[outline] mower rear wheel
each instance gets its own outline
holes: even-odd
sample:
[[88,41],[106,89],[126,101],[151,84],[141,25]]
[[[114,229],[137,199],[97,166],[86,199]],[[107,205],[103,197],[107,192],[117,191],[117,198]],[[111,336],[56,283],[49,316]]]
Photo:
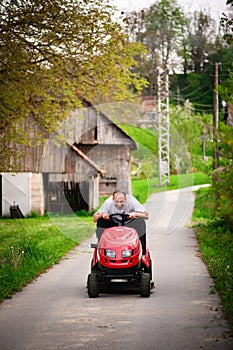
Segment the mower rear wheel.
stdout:
[[97,273],[92,273],[88,275],[87,286],[88,291],[88,295],[90,298],[94,298],[98,297],[99,293],[99,290],[98,277]]
[[141,297],[148,298],[150,295],[151,285],[151,281],[150,274],[148,273],[142,273],[141,277],[140,290]]

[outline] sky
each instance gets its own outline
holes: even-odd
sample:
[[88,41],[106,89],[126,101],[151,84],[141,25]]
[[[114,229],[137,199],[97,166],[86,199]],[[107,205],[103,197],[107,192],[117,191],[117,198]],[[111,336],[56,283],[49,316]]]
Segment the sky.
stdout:
[[[192,12],[195,10],[205,9],[210,12],[210,13],[216,20],[220,18],[222,12],[224,12],[226,8],[226,0],[177,0],[178,4],[183,8],[185,12]],[[143,8],[147,8],[152,4],[156,2],[156,0],[112,0],[113,5],[117,7],[121,10],[129,10],[127,11],[139,10]]]

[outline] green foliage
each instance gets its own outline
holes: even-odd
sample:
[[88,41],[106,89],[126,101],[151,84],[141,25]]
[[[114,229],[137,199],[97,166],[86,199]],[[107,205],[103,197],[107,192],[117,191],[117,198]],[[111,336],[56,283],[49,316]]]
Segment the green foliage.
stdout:
[[233,166],[218,169],[214,172],[213,177],[213,182],[212,191],[215,198],[213,205],[213,210],[217,218],[223,220],[228,227],[233,227],[233,189],[232,185],[233,171]]
[[232,163],[232,155],[233,143],[233,139],[232,126],[228,126],[222,123],[220,123],[219,135],[220,137],[220,142],[219,146],[220,150],[220,154],[222,157],[222,161],[223,165],[228,166],[230,166]]
[[[148,53],[137,57],[139,64],[136,70],[149,81],[149,85],[145,88],[145,94],[153,95],[156,91],[156,73],[157,69],[168,69],[173,72],[170,76],[173,83],[171,89],[171,99],[175,100],[175,103],[182,103],[187,100],[193,102],[197,111],[209,113],[213,107],[213,99],[212,95],[213,85],[213,63],[218,62],[224,62],[226,68],[231,65],[231,58],[227,59],[227,53],[225,47],[224,36],[218,27],[218,23],[211,16],[208,11],[202,9],[186,15],[182,8],[173,0],[158,0],[148,9],[137,13],[133,12],[127,15],[125,20],[128,25],[127,30],[129,38],[143,43],[146,46]],[[225,28],[226,34],[230,36],[229,27],[232,21],[230,16],[225,16],[227,21],[222,20],[222,25],[226,24]],[[180,80],[177,73],[181,68],[177,66],[177,62],[181,57],[181,62],[183,74],[180,74]],[[226,80],[226,74],[219,71],[221,81]],[[228,53],[232,55],[232,51]]]
[[193,155],[202,155],[202,148],[203,136],[205,139],[205,155],[210,155],[210,151],[212,146],[211,140],[212,136],[212,131],[210,126],[212,121],[212,115],[203,115],[194,113],[193,106],[187,102],[182,106],[171,107],[170,115],[170,119],[173,126],[182,139],[189,152]]
[[[220,85],[219,90],[221,96],[220,101],[221,107],[221,97],[224,101],[231,102],[230,95],[232,90],[232,77],[229,71],[232,70],[232,56],[233,52],[231,27],[232,25],[232,17],[230,12],[222,17],[221,23],[224,33],[218,28],[218,24],[207,10],[202,9],[193,13],[186,15],[180,6],[173,0],[160,0],[155,3],[148,9],[144,11],[135,12],[128,14],[126,19],[128,36],[132,39],[142,43],[146,46],[148,53],[137,57],[138,63],[137,72],[147,79],[149,84],[144,91],[144,95],[155,95],[157,91],[157,84],[156,73],[157,69],[165,68],[169,68],[170,72],[170,102],[175,105],[179,104],[183,105],[187,101],[191,102],[196,112],[205,113],[213,113],[213,85],[214,63],[219,61],[219,81]],[[178,73],[177,60],[182,58],[183,73]],[[222,112],[220,109],[220,120],[222,117]]]
[[[17,219],[18,220],[6,219],[0,219],[0,259],[1,263],[0,272],[0,300],[11,297],[11,295],[17,291],[21,290],[24,285],[32,280],[39,274],[52,265],[58,263],[61,257],[86,237],[93,233],[94,229],[92,222],[92,218],[81,219],[90,225],[87,231],[87,225],[78,225],[76,221],[70,217],[61,217],[52,221],[47,217],[41,217],[39,218]],[[72,231],[76,232],[75,241],[60,232],[62,222],[65,226],[69,226],[70,236]]]
[[119,24],[112,20],[114,12],[107,0],[91,0],[83,1],[71,0],[55,1],[39,0],[27,0],[21,1],[5,0],[0,3],[0,79],[1,83],[0,100],[0,152],[1,166],[6,165],[9,169],[9,157],[11,162],[25,152],[23,145],[33,145],[38,142],[56,129],[59,122],[65,118],[69,112],[80,105],[78,97],[81,94],[94,101],[101,102],[109,96],[116,101],[130,99],[133,95],[128,86],[139,92],[147,82],[131,69],[136,65],[135,55],[145,51],[140,43],[129,43],[125,37]]
[[167,68],[172,54],[176,50],[183,32],[182,29],[185,24],[185,18],[181,8],[177,5],[175,0],[160,0],[152,5],[149,10],[145,17],[145,25],[146,31],[141,35],[143,38],[143,42],[152,56],[157,56],[158,60],[158,64],[163,68]]
[[[228,44],[228,45],[232,44],[233,40],[233,36],[232,31],[233,21],[232,16],[229,15],[231,14],[227,14],[227,15],[223,13],[222,16],[220,23],[222,28],[223,28],[224,32],[224,39]],[[233,3],[232,0],[227,0],[226,4],[229,5]]]
[[[196,172],[203,172],[209,174],[212,172],[212,149],[213,145],[212,140],[212,129],[211,125],[212,121],[212,116],[208,114],[203,114],[203,115],[194,113],[191,104],[185,102],[184,106],[171,107],[171,112],[170,116],[172,128],[175,130],[183,144],[180,154],[185,151],[190,153],[190,159],[183,157],[182,162],[179,168],[179,173]],[[175,132],[172,133],[170,142],[171,154],[171,161],[173,154],[177,154],[177,140],[173,141]],[[171,173],[175,169],[175,165],[172,164],[172,168]]]
[[219,134],[220,144],[219,142],[221,161],[221,166],[214,171],[213,174],[212,193],[215,199],[212,203],[212,209],[214,214],[218,219],[223,221],[228,227],[233,227],[233,191],[232,180],[233,176],[232,155],[233,137],[232,130],[232,126],[227,126],[222,123],[220,126],[220,130]]
[[75,212],[75,213],[77,216],[84,217],[92,217],[94,213],[95,212],[90,212],[84,209],[80,210]]
[[197,194],[195,202],[195,209],[193,213],[193,219],[195,222],[204,223],[208,220],[210,220],[213,218],[213,214],[211,206],[211,204],[214,200],[214,197],[210,187],[206,188],[202,188],[195,192]]
[[186,75],[180,74],[176,74],[172,75],[170,80],[171,98],[170,100],[173,105],[179,104],[184,105],[188,100],[192,105],[193,109],[197,112],[204,113],[211,113],[213,110],[213,68],[211,67],[212,72],[208,70],[202,72],[202,74],[198,74],[193,72],[187,73]]
[[[196,115],[193,110],[191,104],[185,102],[185,106],[170,106],[170,149],[171,173],[175,173],[202,172],[209,174],[212,172],[212,129],[211,125],[212,119],[212,115]],[[137,179],[158,177],[158,131],[154,128],[141,128],[125,124],[120,124],[120,127],[137,142],[138,149],[132,152],[132,157],[131,161],[132,169],[132,176]],[[179,157],[179,163],[177,159]]]
[[[125,131],[128,135],[136,141],[139,146],[141,145],[143,146],[153,154],[156,155],[158,151],[158,141],[157,136],[154,130],[149,128],[147,129],[141,129],[143,128],[133,126],[129,124],[120,124],[121,129]],[[136,153],[138,151],[135,151],[135,155]]]
[[32,218],[36,218],[40,217],[39,213],[35,211],[31,211],[30,215],[28,217]]
[[[220,99],[220,107],[222,101],[229,104],[233,104],[233,66],[232,62],[233,48],[233,41],[229,46],[227,45],[222,45],[224,44],[219,45],[217,52],[213,55],[212,60],[214,62],[219,62],[219,82],[218,91]],[[224,115],[224,114],[220,112],[220,121],[224,121],[226,123],[229,123],[229,121]],[[224,120],[224,116],[227,119],[225,120]]]
[[228,232],[224,233],[221,228],[217,233],[215,227],[210,226],[207,228],[202,228],[199,230],[197,230],[197,236],[200,242],[200,248],[202,253],[203,259],[208,266],[208,269],[213,279],[215,284],[215,288],[219,293],[226,315],[231,323],[231,327],[233,327],[233,269],[233,263],[232,259],[233,251],[233,242],[232,235]]
[[181,188],[193,186],[203,184],[207,184],[211,182],[210,176],[202,173],[195,173],[191,174],[170,175],[170,186],[159,186],[157,177],[149,179],[150,178],[140,179],[141,180],[133,179],[132,184],[133,194],[141,203],[145,203],[148,198],[150,194],[165,191],[173,190]]
[[154,87],[153,86],[156,82],[156,70],[161,67],[164,69],[170,67],[175,68],[175,64],[173,64],[172,56],[180,52],[180,47],[183,40],[184,27],[186,27],[186,20],[183,12],[175,0],[159,0],[151,5],[149,9],[136,13],[134,12],[127,14],[125,21],[127,24],[127,28],[128,34],[131,40],[136,40],[144,45],[147,50],[147,54],[138,55],[137,58],[139,64],[136,70],[140,75],[146,78],[149,83],[149,85],[145,87],[144,92],[145,95],[154,93]]
[[219,293],[224,310],[233,330],[233,262],[232,258],[233,254],[233,236],[232,225],[230,228],[222,221],[215,217],[212,210],[215,202],[215,197],[211,188],[203,188],[196,192],[195,208],[194,209],[193,218],[195,222],[199,223],[196,227],[196,233],[200,244],[200,248],[203,258],[214,281],[214,287]]
[[203,155],[193,154],[191,154],[192,161],[192,165],[193,171],[201,172],[206,174],[211,175],[213,170],[213,160],[211,154],[206,152],[206,154],[208,154],[208,156],[206,155],[204,159],[203,160]]
[[120,127],[131,137],[136,141],[138,149],[133,151],[132,150],[131,167],[131,172],[132,178],[140,179],[147,178],[158,177],[158,172],[157,166],[158,162],[157,160],[158,148],[158,143],[157,132],[151,128],[145,129],[137,127],[128,124],[120,124]]
[[199,74],[203,72],[205,65],[206,58],[215,50],[215,42],[217,34],[216,22],[210,15],[207,11],[200,10],[195,12],[189,20],[189,32],[188,39],[190,51],[190,65],[193,66],[195,73]]

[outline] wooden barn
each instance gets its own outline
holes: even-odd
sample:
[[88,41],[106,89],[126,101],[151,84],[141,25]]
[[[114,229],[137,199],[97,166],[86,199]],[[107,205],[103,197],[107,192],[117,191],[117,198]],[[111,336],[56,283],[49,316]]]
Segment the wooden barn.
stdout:
[[[76,110],[58,128],[55,133],[46,138],[43,146],[25,146],[24,153],[18,164],[18,170],[16,174],[9,174],[6,169],[1,169],[0,184],[0,194],[1,198],[0,209],[0,215],[9,215],[11,205],[18,204],[25,216],[33,210],[43,215],[45,211],[50,212],[60,212],[67,213],[83,209],[91,211],[98,206],[99,195],[110,195],[117,187],[131,194],[130,165],[130,152],[136,148],[135,142],[103,113],[99,113],[93,105],[87,101],[83,99],[83,107]],[[29,117],[29,123],[26,127],[32,140],[39,129]]]

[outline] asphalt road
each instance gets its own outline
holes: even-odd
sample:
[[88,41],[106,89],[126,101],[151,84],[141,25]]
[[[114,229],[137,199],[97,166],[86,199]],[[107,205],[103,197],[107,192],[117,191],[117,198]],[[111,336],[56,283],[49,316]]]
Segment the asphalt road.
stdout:
[[194,197],[190,189],[152,195],[146,204],[150,217],[148,224],[148,240],[153,261],[153,268],[155,287],[152,291],[150,298],[141,298],[137,293],[126,293],[102,294],[96,299],[88,299],[86,287],[86,280],[89,269],[92,251],[89,247],[90,240],[86,241],[66,257],[62,262],[43,274],[21,292],[16,294],[11,300],[7,300],[0,305],[0,349],[5,350],[33,350],[44,349],[48,350],[103,349],[121,350],[125,348],[129,350],[191,350],[204,349],[233,350],[233,339],[228,337],[229,330],[221,312],[218,296],[209,292],[213,283],[206,269],[199,256],[197,243],[193,230],[186,225],[190,223]]

